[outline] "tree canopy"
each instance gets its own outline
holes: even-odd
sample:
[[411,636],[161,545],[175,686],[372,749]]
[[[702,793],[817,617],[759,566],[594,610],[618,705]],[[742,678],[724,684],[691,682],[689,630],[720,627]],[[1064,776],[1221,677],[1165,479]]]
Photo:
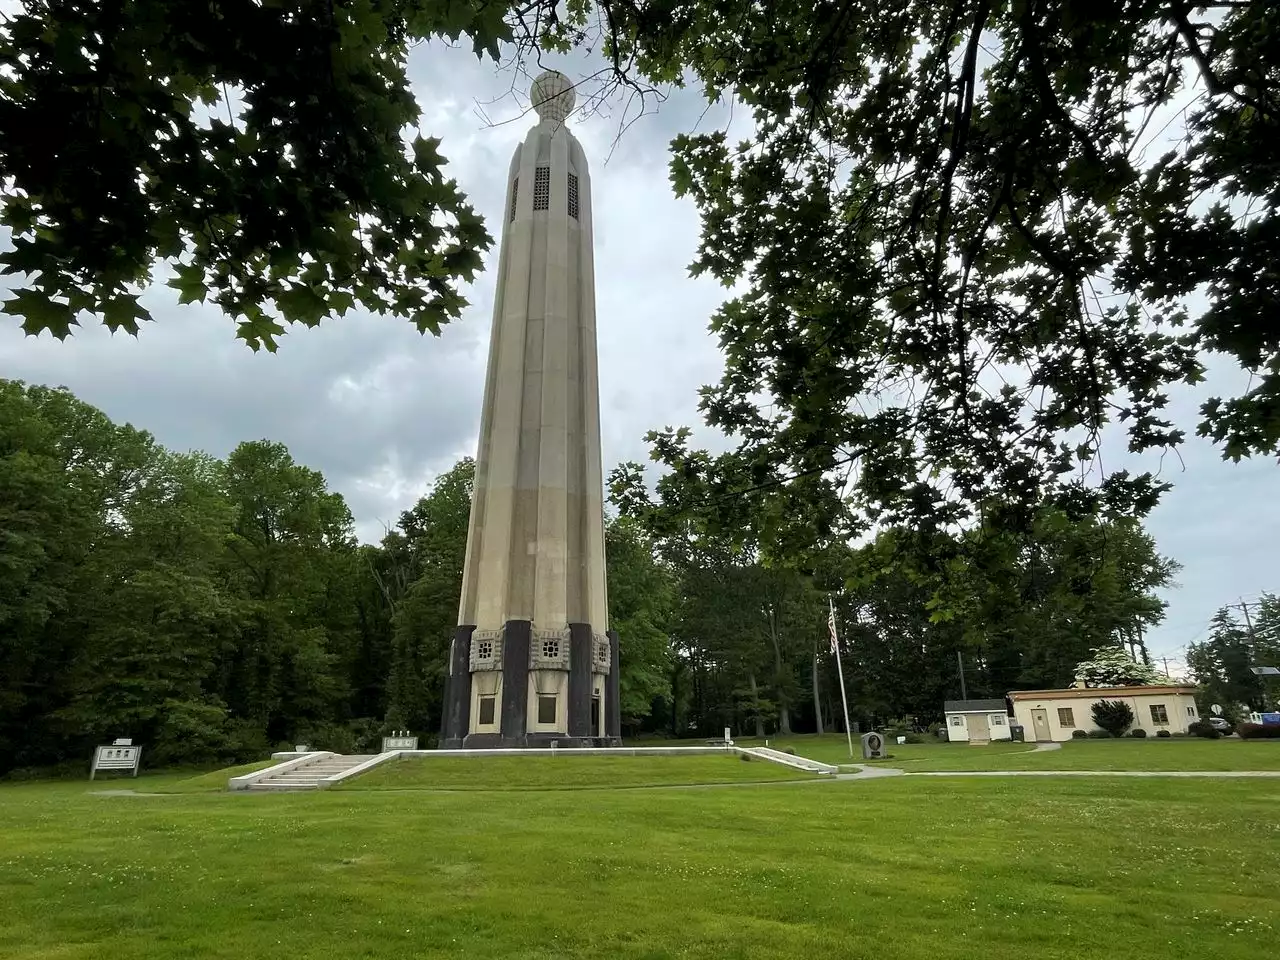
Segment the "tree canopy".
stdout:
[[673,142],[672,185],[701,211],[702,245],[693,271],[745,286],[711,321],[726,353],[725,377],[702,398],[706,420],[741,440],[730,456],[692,460],[675,430],[655,434],[655,457],[704,476],[711,492],[774,490],[776,521],[797,541],[857,520],[943,524],[998,515],[1022,523],[1046,494],[1068,510],[1141,515],[1164,488],[1154,476],[1119,473],[1088,482],[1103,428],[1119,421],[1134,451],[1178,445],[1186,429],[1166,415],[1170,386],[1202,379],[1202,350],[1223,353],[1254,375],[1242,396],[1207,399],[1198,428],[1233,458],[1280,451],[1280,327],[1268,320],[1277,303],[1277,84],[1280,14],[1268,2],[1197,4],[1152,0],[1086,8],[1071,0],[825,0],[821,3],[678,0],[497,3],[486,0],[278,0],[189,10],[155,2],[102,5],[28,0],[0,28],[0,176],[13,249],[0,255],[5,270],[24,278],[5,307],[29,329],[64,335],[83,311],[126,331],[148,316],[137,293],[167,263],[184,302],[207,297],[240,321],[241,338],[271,348],[283,322],[317,323],[358,303],[435,330],[462,308],[456,283],[474,272],[490,236],[443,170],[435,139],[400,139],[419,114],[404,71],[409,46],[422,39],[464,40],[482,57],[591,50],[611,83],[697,84],[709,99],[731,94],[753,112],[754,132],[736,145],[719,132],[682,135]]
[[727,360],[723,379],[703,393],[704,418],[741,441],[733,452],[716,458],[688,449],[686,434],[671,428],[652,434],[654,459],[704,481],[703,500],[757,499],[760,522],[801,543],[832,529],[878,522],[941,525],[992,520],[1024,525],[1045,496],[1074,513],[1144,514],[1166,486],[1151,474],[1090,477],[1104,427],[1119,423],[1134,451],[1177,446],[1189,425],[1172,423],[1166,411],[1171,386],[1200,382],[1202,350],[1224,353],[1253,374],[1243,396],[1205,400],[1198,428],[1232,458],[1277,452],[1280,441],[1280,327],[1268,318],[1276,309],[1279,17],[1273,4],[1135,2],[1088,9],[1067,0],[997,3],[986,0],[832,0],[820,3],[670,3],[620,8],[619,44],[648,74],[675,82],[691,73],[710,97],[730,93],[751,108],[756,130],[739,144],[715,131],[674,140],[671,181],[702,213],[702,245],[692,270],[744,288],[712,318]]

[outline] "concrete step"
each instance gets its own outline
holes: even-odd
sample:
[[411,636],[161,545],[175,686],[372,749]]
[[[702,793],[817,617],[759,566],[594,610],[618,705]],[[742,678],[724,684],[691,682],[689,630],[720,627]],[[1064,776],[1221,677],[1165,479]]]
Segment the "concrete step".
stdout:
[[320,788],[321,781],[369,761],[378,755],[348,755],[346,756],[324,756],[291,768],[281,773],[266,777],[251,784],[248,789],[262,791],[315,790]]

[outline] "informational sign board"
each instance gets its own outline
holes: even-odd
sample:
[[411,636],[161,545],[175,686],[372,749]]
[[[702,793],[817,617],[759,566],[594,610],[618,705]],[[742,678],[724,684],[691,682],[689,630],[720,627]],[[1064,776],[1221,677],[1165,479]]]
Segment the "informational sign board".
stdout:
[[1263,712],[1261,715],[1261,721],[1263,725],[1280,725],[1280,712]]
[[395,751],[417,751],[419,739],[415,736],[389,736],[382,739],[382,752],[385,753]]
[[118,740],[115,744],[108,746],[98,746],[95,750],[91,766],[90,780],[94,779],[99,770],[130,770],[136,778],[140,765],[141,747],[130,745],[131,741],[126,741],[122,746]]
[[861,740],[862,750],[864,759],[883,759],[886,755],[885,740],[882,734],[874,732],[862,735]]

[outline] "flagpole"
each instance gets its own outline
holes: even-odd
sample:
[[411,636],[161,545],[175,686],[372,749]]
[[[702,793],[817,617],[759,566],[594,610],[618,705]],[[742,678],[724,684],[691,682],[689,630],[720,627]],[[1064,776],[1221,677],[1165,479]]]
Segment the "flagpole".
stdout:
[[832,651],[836,660],[841,691],[843,712],[850,759],[854,759],[851,728],[848,712],[847,698],[840,654],[833,599],[829,596],[830,617],[829,622]]

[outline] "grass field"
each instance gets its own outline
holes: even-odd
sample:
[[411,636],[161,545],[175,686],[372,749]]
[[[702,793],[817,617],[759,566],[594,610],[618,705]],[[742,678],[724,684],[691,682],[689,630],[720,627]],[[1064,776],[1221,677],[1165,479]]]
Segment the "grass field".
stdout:
[[482,790],[627,788],[672,785],[733,783],[812,779],[812,775],[765,761],[742,762],[736,755],[646,758],[559,755],[555,757],[422,758],[384,764],[342,786],[342,790],[413,789]]
[[[1140,740],[1130,739],[1067,741],[1060,750],[1034,752],[1034,743],[994,743],[982,748],[963,743],[891,744],[888,748],[891,758],[874,764],[912,771],[1031,770],[1135,770],[1158,771],[1197,770],[1203,771],[1280,770],[1280,740],[1242,740],[1230,737],[1212,741],[1198,738],[1149,738]],[[792,747],[799,755],[829,763],[850,764],[847,744],[843,736],[799,736],[770,738],[770,744],[779,748]],[[862,763],[859,744],[855,737],[856,763]],[[742,746],[754,744],[755,740],[737,740]]]
[[[1172,955],[1247,960],[1270,954],[1280,935],[1280,906],[1272,881],[1280,869],[1280,782],[1260,781],[909,779],[653,790],[471,791],[349,789],[281,795],[184,793],[156,796],[95,796],[90,790],[182,784],[183,779],[145,776],[129,782],[0,785],[0,956],[32,958],[312,957],[627,958],[875,958],[879,960],[1168,960]],[[614,780],[650,780],[658,774],[615,771]],[[641,768],[670,758],[632,759]]]

